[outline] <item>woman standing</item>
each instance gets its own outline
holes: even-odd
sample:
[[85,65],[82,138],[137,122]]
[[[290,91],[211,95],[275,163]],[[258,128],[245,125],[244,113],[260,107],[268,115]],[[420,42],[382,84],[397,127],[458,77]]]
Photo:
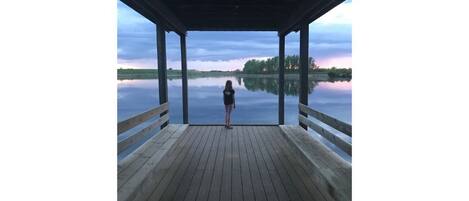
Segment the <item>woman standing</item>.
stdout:
[[225,89],[223,90],[225,110],[225,128],[232,129],[231,122],[231,113],[233,109],[234,107],[235,109],[235,102],[234,95],[235,91],[233,89],[231,80],[227,80],[225,85]]

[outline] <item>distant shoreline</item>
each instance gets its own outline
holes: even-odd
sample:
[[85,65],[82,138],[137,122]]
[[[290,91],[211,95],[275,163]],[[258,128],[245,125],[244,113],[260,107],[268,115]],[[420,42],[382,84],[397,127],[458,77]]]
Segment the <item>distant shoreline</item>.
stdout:
[[[278,73],[260,74],[248,74],[241,71],[206,71],[188,70],[188,78],[218,77],[233,76],[237,77],[250,78],[278,78]],[[118,69],[117,76],[118,80],[129,79],[158,79],[158,73],[157,69]],[[336,80],[351,79],[351,77],[330,77],[328,72],[310,72],[308,77],[313,80],[326,81],[331,79]],[[180,70],[167,69],[167,75],[168,79],[180,79],[182,76]],[[285,74],[285,79],[298,79],[299,77],[298,72],[289,72]]]
[[[222,77],[231,76],[237,77],[260,78],[278,78],[278,74],[254,74],[232,73],[201,73],[203,74],[193,75],[188,74],[189,79],[190,78],[194,78],[213,77]],[[130,74],[126,74],[118,73],[117,77],[118,77],[119,80],[126,79],[158,79],[158,76],[154,74],[135,74],[137,73]],[[330,78],[327,73],[312,73],[307,76],[311,79],[318,80],[329,80]],[[295,73],[288,73],[290,74],[285,74],[285,79],[297,79],[299,78],[299,74]],[[169,74],[167,75],[168,79],[178,79],[182,77],[181,75]]]

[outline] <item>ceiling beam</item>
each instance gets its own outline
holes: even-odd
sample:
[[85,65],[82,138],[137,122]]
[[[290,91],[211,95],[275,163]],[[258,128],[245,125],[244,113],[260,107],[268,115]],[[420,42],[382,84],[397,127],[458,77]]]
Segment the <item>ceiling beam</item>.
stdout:
[[194,26],[189,26],[188,29],[190,31],[277,31],[277,27],[273,26],[247,26],[249,25],[243,26],[239,25],[225,26],[221,27],[221,26],[199,25],[192,25]]
[[189,23],[187,24],[189,29],[193,27],[201,26],[214,27],[221,27],[219,28],[228,27],[237,27],[235,26],[244,27],[257,27],[255,26],[264,27],[270,27],[275,30],[279,29],[278,28],[277,24],[271,21],[266,20],[258,21],[241,20],[233,19],[225,19],[227,20],[219,21],[215,21],[195,22]]
[[221,6],[255,6],[270,7],[285,6],[289,6],[293,4],[297,4],[297,3],[302,0],[287,1],[287,2],[282,0],[280,1],[274,1],[270,0],[262,2],[257,1],[253,0],[241,1],[231,1],[223,0],[225,1],[216,0],[202,1],[198,1],[194,2],[193,0],[178,1],[172,0],[162,0],[166,2],[166,5],[171,6],[185,7],[188,6],[193,7],[191,6],[200,7]]
[[188,10],[193,10],[214,9],[229,9],[233,10],[238,9],[238,10],[249,9],[261,9],[272,10],[285,9],[293,6],[291,5],[293,4],[181,4],[179,5],[169,5],[167,6],[173,7],[177,9]]
[[139,13],[143,16],[159,26],[163,26],[166,30],[175,32],[182,36],[182,35],[186,35],[187,29],[186,27],[166,5],[160,0],[120,0],[124,3]]
[[[254,21],[263,20],[268,20],[273,21],[278,24],[278,20],[280,20],[285,19],[286,15],[272,14],[266,14],[262,15],[250,13],[244,14],[237,14],[227,13],[223,15],[222,15],[215,13],[203,13],[199,14],[181,14],[179,15],[180,19],[184,21],[186,25],[192,21],[200,21],[202,22],[206,20],[212,20],[221,21],[227,19],[234,19],[232,18],[243,20],[250,20]],[[197,19],[198,20],[193,20],[193,19]]]
[[291,31],[297,30],[302,26],[300,25],[308,24],[315,20],[330,10],[344,1],[345,0],[304,0],[298,7],[289,18],[282,23],[278,31],[278,36],[283,36],[287,35]]

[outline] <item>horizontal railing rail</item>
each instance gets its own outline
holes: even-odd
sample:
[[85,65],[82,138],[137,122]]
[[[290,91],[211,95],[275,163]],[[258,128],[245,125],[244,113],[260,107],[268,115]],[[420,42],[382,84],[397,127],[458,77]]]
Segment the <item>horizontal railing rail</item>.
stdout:
[[118,123],[118,135],[126,131],[151,118],[164,112],[168,110],[168,103],[165,103],[155,108],[149,110],[140,114],[134,116],[126,120],[122,121]]
[[[343,139],[339,137],[335,134],[324,128],[319,125],[306,117],[300,114],[298,117],[301,123],[306,125],[312,129],[330,142],[332,143],[351,156],[352,154],[352,145]],[[351,137],[351,125],[347,124],[327,115],[310,108],[306,105],[299,103],[299,109],[300,111],[312,116],[324,123],[346,134],[346,133],[341,130],[337,129],[337,125],[340,125],[341,128],[349,129]],[[329,124],[323,120],[330,122],[331,124]],[[333,124],[331,122],[335,122]]]
[[[149,125],[135,133],[130,135],[124,139],[118,142],[118,154],[125,150],[129,147],[140,141],[153,133],[148,132],[160,126],[169,121],[169,113],[166,113],[155,121]],[[168,103],[164,103],[164,104],[132,117],[126,120],[122,121],[118,123],[118,135],[150,119],[167,111],[168,111]]]
[[305,105],[300,103],[299,105],[299,109],[303,112],[308,114],[309,115],[314,117],[324,123],[332,127],[337,130],[338,130],[347,135],[351,137],[352,137],[352,127],[351,125],[336,119],[330,116],[313,109]]

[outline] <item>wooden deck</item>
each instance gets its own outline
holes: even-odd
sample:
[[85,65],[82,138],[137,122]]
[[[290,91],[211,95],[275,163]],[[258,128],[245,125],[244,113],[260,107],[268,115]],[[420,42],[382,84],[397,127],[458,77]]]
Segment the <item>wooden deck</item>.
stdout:
[[[273,200],[277,201],[292,200],[337,200],[332,198],[328,189],[322,188],[317,174],[303,158],[297,156],[298,152],[288,140],[279,126],[234,126],[234,129],[226,129],[222,126],[186,126],[164,152],[160,152],[161,158],[155,162],[150,162],[156,153],[145,156],[142,150],[137,150],[132,160],[127,160],[125,165],[119,167],[119,200],[140,200],[163,201],[169,200],[184,201],[254,201]],[[143,174],[139,177],[149,180],[148,185],[137,185],[137,191],[129,191],[130,182],[136,182],[131,179],[139,174]],[[160,146],[165,146],[166,141],[172,139],[169,133],[158,139]],[[177,129],[173,127],[173,133],[177,133]],[[137,170],[146,168],[151,170]],[[156,139],[154,143],[158,144]],[[143,165],[134,165],[138,163]]]

